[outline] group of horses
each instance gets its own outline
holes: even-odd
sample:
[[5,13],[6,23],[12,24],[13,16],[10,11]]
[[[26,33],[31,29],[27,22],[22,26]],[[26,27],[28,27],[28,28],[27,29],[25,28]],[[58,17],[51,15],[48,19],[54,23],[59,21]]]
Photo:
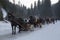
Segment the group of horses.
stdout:
[[20,33],[22,31],[31,31],[31,27],[32,29],[31,25],[34,25],[32,26],[36,28],[37,27],[43,28],[42,27],[42,25],[46,23],[48,24],[49,23],[56,23],[54,21],[56,20],[53,18],[46,18],[48,17],[44,18],[39,17],[37,18],[33,16],[30,16],[26,19],[25,20],[22,18],[16,18],[13,14],[9,13],[8,13],[8,21],[10,21],[11,22],[12,32],[13,35],[16,34],[16,28],[18,28],[18,32]]

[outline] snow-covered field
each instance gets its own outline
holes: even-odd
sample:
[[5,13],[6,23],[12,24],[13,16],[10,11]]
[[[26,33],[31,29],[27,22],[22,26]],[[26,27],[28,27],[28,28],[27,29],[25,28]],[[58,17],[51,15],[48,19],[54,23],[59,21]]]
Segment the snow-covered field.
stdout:
[[0,23],[0,40],[60,40],[60,21],[56,21],[58,22],[54,24],[47,24],[43,25],[43,28],[36,28],[39,29],[34,31],[30,32],[32,31],[18,33],[16,35],[12,35],[11,32],[11,27],[10,23],[6,23],[2,21]]

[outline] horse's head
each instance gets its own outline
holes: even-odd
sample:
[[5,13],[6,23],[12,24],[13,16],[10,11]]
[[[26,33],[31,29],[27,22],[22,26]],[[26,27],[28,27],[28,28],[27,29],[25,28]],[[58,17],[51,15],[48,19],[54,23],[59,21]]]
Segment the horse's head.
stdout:
[[8,13],[8,20],[13,20],[15,18],[13,14],[12,13]]

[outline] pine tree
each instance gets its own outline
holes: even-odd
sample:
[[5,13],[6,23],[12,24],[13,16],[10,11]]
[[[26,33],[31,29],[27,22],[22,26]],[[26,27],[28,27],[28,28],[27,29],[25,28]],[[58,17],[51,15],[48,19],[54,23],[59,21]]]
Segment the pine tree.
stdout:
[[44,0],[43,4],[41,5],[43,5],[42,8],[42,13],[43,17],[52,17],[52,13],[51,4],[50,0]]
[[33,10],[33,4],[31,4],[31,9],[30,14],[33,15],[34,15]]
[[13,0],[14,5],[15,4],[15,0]]
[[20,6],[20,0],[18,1],[18,5]]
[[37,7],[36,0],[34,3],[34,15],[37,15],[38,12]]
[[0,21],[3,20],[3,15],[1,9],[1,4],[0,6]]
[[40,0],[38,0],[37,7],[38,11],[37,15],[40,15],[40,9],[41,3],[40,5]]
[[54,10],[53,8],[56,18],[58,18],[60,21],[60,0],[59,1],[57,4],[53,5],[53,6]]
[[37,5],[39,10],[40,8],[40,0],[38,0],[38,4]]

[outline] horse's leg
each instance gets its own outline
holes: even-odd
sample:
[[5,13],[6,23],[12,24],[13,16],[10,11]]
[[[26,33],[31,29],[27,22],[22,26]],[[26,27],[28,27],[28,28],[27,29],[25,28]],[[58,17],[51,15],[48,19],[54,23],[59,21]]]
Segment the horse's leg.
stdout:
[[28,26],[26,25],[24,25],[24,31],[28,31]]
[[21,26],[19,26],[19,32],[18,30],[19,34],[21,30]]
[[12,28],[12,35],[16,34],[16,26],[12,25],[11,24]]
[[42,23],[40,23],[40,28],[42,28]]
[[14,36],[16,33],[16,26],[14,26]]
[[46,18],[46,22],[48,25],[48,20]]
[[12,29],[12,36],[14,34],[13,27],[13,25],[11,25]]
[[54,18],[53,20],[53,24],[55,24]]
[[11,22],[12,34],[13,36],[14,32],[14,27],[13,22]]
[[36,29],[37,24],[36,26],[36,23],[33,24]]

